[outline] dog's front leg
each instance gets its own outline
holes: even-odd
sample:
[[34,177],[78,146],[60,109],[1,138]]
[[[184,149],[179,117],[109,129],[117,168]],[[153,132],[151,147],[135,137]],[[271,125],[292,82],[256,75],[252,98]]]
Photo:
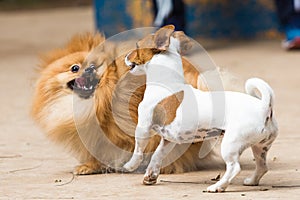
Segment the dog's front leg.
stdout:
[[143,153],[147,145],[151,135],[150,136],[150,132],[149,128],[142,127],[138,125],[136,128],[135,135],[135,146],[133,154],[131,158],[123,167],[126,170],[131,172],[137,169],[143,160]]
[[163,160],[174,147],[176,144],[162,138],[159,145],[152,156],[151,160],[147,168],[145,175],[144,174],[143,184],[147,185],[151,185],[156,183],[158,176],[159,175],[162,163]]

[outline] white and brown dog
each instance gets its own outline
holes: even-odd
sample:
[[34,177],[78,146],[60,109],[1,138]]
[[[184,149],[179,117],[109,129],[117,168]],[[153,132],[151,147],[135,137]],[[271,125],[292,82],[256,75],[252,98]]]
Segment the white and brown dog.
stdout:
[[[128,54],[126,58],[126,63],[130,68],[130,72],[134,74],[145,73],[147,81],[144,97],[138,108],[138,123],[135,133],[135,148],[133,156],[124,166],[125,170],[132,171],[139,166],[143,158],[143,152],[150,137],[151,128],[163,138],[153,155],[145,174],[143,184],[150,185],[156,183],[163,160],[168,153],[176,143],[190,143],[222,135],[221,153],[226,165],[226,172],[221,180],[207,188],[208,192],[223,192],[232,180],[240,171],[239,157],[246,148],[251,147],[256,161],[256,168],[252,176],[244,180],[244,185],[258,185],[261,178],[267,171],[266,160],[266,154],[277,135],[277,124],[273,115],[273,102],[274,96],[271,87],[261,79],[255,78],[248,79],[245,85],[247,94],[236,92],[223,91],[217,92],[205,92],[195,89],[184,81],[180,49],[187,47],[189,39],[181,32],[174,32],[174,26],[170,25],[154,33],[153,37],[149,37],[149,44],[154,43],[156,48],[137,49]],[[261,99],[255,93],[256,89],[261,93]]]

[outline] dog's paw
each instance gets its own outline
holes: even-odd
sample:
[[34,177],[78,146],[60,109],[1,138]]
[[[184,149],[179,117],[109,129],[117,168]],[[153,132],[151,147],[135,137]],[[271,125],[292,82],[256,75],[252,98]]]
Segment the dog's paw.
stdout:
[[84,165],[80,165],[74,168],[76,169],[73,170],[73,174],[78,175],[86,175],[95,174],[96,172],[96,170],[95,169],[90,167],[90,166],[83,164]]
[[214,184],[212,185],[207,188],[207,192],[213,193],[220,192],[224,192],[226,188],[218,185],[219,184]]
[[141,163],[143,159],[143,155],[137,154],[133,154],[132,158],[123,166],[123,169],[126,171],[131,172],[137,169]]
[[128,172],[132,172],[136,169],[137,169],[139,165],[135,164],[131,162],[127,162],[122,168],[122,171],[127,173]]
[[257,186],[259,183],[260,182],[251,177],[247,177],[249,178],[244,179],[244,181],[243,185],[248,186]]
[[76,175],[84,175],[99,174],[112,173],[116,171],[114,169],[109,167],[97,166],[97,167],[92,165],[86,164],[85,164],[77,166],[73,171],[73,174]]
[[152,173],[148,175],[146,175],[144,176],[143,183],[145,185],[152,185],[156,183],[157,181],[158,175]]
[[128,162],[122,167],[121,171],[126,172],[132,172],[137,168],[135,166]]

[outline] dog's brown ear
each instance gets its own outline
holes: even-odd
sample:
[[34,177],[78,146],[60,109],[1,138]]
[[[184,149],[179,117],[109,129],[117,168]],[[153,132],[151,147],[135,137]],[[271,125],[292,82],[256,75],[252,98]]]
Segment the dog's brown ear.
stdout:
[[154,34],[150,34],[148,35],[142,39],[137,42],[136,44],[137,48],[141,48],[139,49],[146,48],[155,48],[154,39]]
[[179,40],[180,44],[180,53],[183,54],[185,53],[192,48],[192,42],[189,38],[189,37],[185,35],[183,31],[175,31],[172,36],[177,39]]
[[154,40],[155,48],[159,49],[160,50],[167,50],[167,49],[169,46],[170,42],[170,38],[175,29],[174,25],[168,25],[161,28],[156,32],[154,36]]

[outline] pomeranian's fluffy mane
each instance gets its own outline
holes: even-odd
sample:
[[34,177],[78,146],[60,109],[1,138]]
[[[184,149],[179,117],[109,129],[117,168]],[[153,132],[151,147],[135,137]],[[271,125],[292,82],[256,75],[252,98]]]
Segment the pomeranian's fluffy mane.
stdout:
[[38,66],[38,71],[42,70],[43,69],[53,62],[65,56],[78,52],[88,52],[93,49],[101,43],[105,41],[105,39],[104,35],[98,32],[93,34],[94,33],[87,32],[83,34],[78,34],[72,37],[62,48],[58,48],[50,51],[44,54],[40,55],[40,63]]

